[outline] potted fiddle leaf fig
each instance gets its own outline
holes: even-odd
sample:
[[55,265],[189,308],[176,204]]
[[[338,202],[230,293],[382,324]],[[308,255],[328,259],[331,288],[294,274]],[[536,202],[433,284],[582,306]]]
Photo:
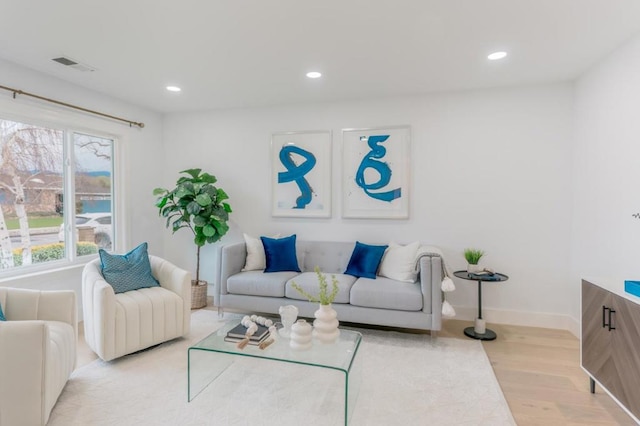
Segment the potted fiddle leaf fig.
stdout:
[[[180,177],[176,183],[176,187],[172,189],[158,188],[154,189],[153,194],[158,197],[155,204],[161,217],[166,218],[166,227],[171,228],[173,233],[183,228],[189,229],[194,234],[194,242],[197,248],[197,260],[195,280],[192,280],[192,308],[206,306],[206,293],[207,283],[200,280],[200,248],[206,244],[218,242],[229,230],[228,221],[232,209],[226,201],[229,197],[224,190],[214,185],[217,181],[216,177],[197,168],[179,172],[188,175]],[[196,287],[200,289],[198,294],[194,293]],[[201,294],[204,289],[204,298]]]

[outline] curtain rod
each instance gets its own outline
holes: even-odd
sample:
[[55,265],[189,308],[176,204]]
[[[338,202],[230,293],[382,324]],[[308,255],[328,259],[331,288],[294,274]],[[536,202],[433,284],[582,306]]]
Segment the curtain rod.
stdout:
[[13,93],[13,98],[16,99],[16,95],[23,95],[32,97],[41,100],[70,108],[75,109],[92,114],[128,123],[130,127],[135,126],[140,128],[144,128],[144,123],[132,121],[115,116],[92,110],[71,104],[52,99],[37,95],[17,89],[12,88],[0,85],[0,89],[9,91]]

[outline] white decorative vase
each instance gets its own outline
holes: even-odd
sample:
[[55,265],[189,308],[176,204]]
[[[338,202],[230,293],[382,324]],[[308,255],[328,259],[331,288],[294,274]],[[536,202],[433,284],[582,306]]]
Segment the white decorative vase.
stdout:
[[291,328],[290,341],[290,347],[295,350],[309,350],[312,346],[312,327],[305,319],[301,319],[294,323]]
[[477,264],[468,264],[467,271],[469,273],[475,273],[480,272],[484,269],[482,267]]
[[327,305],[323,305],[321,304],[318,310],[314,312],[315,319],[313,323],[313,337],[321,343],[334,343],[338,338],[340,334],[339,326],[339,322],[337,319],[337,312],[332,308],[331,304]]
[[279,314],[281,318],[281,322],[284,326],[279,330],[279,334],[284,337],[290,337],[291,329],[292,325],[295,323],[299,312],[297,307],[293,305],[288,305],[279,307]]

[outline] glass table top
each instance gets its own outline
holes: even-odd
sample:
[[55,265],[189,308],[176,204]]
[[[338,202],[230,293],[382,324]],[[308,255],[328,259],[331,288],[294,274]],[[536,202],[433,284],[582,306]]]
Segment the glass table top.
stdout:
[[189,351],[198,350],[224,353],[234,355],[268,359],[340,370],[348,372],[357,353],[362,337],[360,333],[355,331],[340,329],[340,337],[335,343],[327,344],[315,342],[310,350],[295,350],[289,347],[289,339],[277,334],[275,342],[264,349],[260,349],[258,346],[248,345],[243,349],[238,349],[236,343],[224,341],[227,332],[238,324],[240,320],[231,320],[218,330],[189,348]]

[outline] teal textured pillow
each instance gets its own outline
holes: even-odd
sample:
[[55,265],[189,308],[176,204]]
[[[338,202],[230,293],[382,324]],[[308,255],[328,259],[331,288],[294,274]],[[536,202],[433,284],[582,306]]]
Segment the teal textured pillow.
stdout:
[[151,267],[147,251],[147,243],[145,242],[124,255],[114,255],[100,249],[99,253],[102,265],[102,274],[105,279],[114,289],[115,293],[119,293],[146,288],[159,286],[158,282],[153,276],[151,272]]
[[264,272],[271,272],[290,271],[301,272],[298,265],[296,250],[296,236],[295,234],[288,237],[276,239],[265,237],[261,237],[265,252],[266,266]]
[[357,241],[345,273],[354,276],[375,279],[377,270],[379,266],[385,251],[388,247],[387,245],[379,246],[369,245],[358,242]]
[[6,321],[6,319],[3,312],[1,303],[0,306],[0,321]]

